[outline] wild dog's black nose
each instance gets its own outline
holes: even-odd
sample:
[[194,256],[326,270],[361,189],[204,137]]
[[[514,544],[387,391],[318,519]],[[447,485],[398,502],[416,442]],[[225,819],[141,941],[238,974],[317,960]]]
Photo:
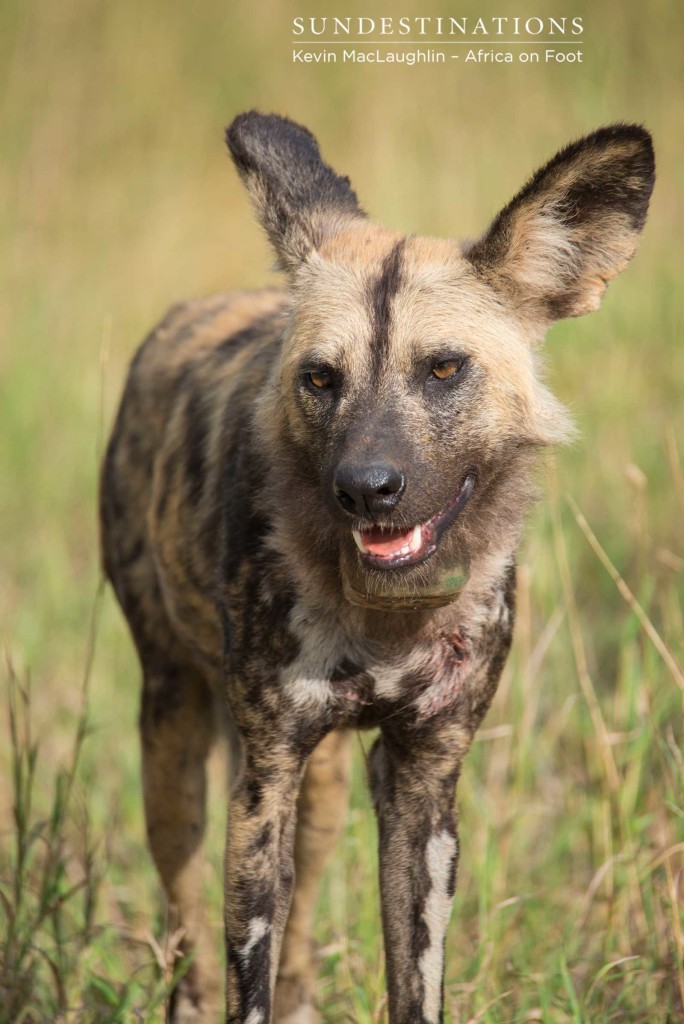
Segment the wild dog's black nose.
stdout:
[[399,502],[405,488],[405,477],[392,463],[377,462],[363,465],[351,463],[341,463],[334,474],[333,487],[335,496],[340,506],[347,512],[364,517],[376,518],[392,510]]

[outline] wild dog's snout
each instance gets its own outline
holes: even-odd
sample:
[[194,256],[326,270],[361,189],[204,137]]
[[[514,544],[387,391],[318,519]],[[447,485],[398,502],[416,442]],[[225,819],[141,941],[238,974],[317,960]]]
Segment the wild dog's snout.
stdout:
[[336,469],[333,481],[333,492],[340,507],[349,514],[375,519],[393,510],[401,499],[406,483],[404,475],[398,467],[389,461],[377,460],[368,463],[342,462]]

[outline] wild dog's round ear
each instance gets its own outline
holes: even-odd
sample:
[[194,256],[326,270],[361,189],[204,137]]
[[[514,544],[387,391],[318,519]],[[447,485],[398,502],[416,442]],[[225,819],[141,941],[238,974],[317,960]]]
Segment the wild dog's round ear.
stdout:
[[483,237],[465,248],[465,254],[481,276],[518,308],[522,315],[545,327],[556,319],[580,315],[598,308],[608,281],[624,269],[634,253],[646,216],[655,178],[655,165],[651,136],[642,126],[618,124],[600,129],[565,148],[539,170],[497,217]]
[[226,130],[226,141],[237,169],[245,184],[257,214],[276,252],[280,268],[290,273],[294,272],[312,249],[317,248],[325,238],[344,229],[351,220],[365,217],[348,178],[339,175],[322,160],[316,139],[307,129],[283,117],[251,111],[238,116]]

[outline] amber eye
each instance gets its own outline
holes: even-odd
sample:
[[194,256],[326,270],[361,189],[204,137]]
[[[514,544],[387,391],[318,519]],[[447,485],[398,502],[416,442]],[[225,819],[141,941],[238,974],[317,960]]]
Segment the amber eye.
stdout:
[[315,387],[319,389],[325,389],[331,387],[333,382],[333,377],[331,372],[324,370],[310,371],[307,375],[309,382]]
[[447,380],[457,375],[462,368],[464,363],[464,359],[448,359],[435,364],[432,369],[432,375],[439,380]]

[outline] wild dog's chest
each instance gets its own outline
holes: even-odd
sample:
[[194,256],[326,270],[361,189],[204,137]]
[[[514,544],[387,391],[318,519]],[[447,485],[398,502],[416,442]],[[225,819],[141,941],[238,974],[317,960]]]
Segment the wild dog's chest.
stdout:
[[393,716],[406,716],[418,723],[441,711],[454,708],[466,697],[468,677],[472,672],[474,662],[469,643],[459,630],[453,630],[383,659],[372,661],[364,668],[349,661],[341,664],[331,678],[331,700],[337,702],[350,717],[361,725],[376,725]]
[[246,601],[244,581],[234,581],[241,600],[226,616],[231,655],[227,663],[229,693],[233,685],[245,686],[251,703],[265,701],[283,720],[303,727],[376,726],[391,718],[418,725],[439,714],[451,714],[470,726],[478,723],[491,699],[510,646],[513,622],[514,570],[512,570],[479,601],[469,603],[469,613],[456,605],[425,617],[418,629],[412,612],[388,629],[368,629],[345,604],[325,611],[297,597],[293,591],[264,576]]
[[297,656],[279,669],[279,684],[284,700],[303,714],[321,715],[334,724],[375,726],[392,716],[405,716],[418,723],[446,710],[457,711],[459,704],[470,705],[473,684],[484,666],[479,646],[456,624],[429,632],[410,641],[384,646],[350,634],[337,623],[296,610],[292,617],[292,626],[298,642]]

